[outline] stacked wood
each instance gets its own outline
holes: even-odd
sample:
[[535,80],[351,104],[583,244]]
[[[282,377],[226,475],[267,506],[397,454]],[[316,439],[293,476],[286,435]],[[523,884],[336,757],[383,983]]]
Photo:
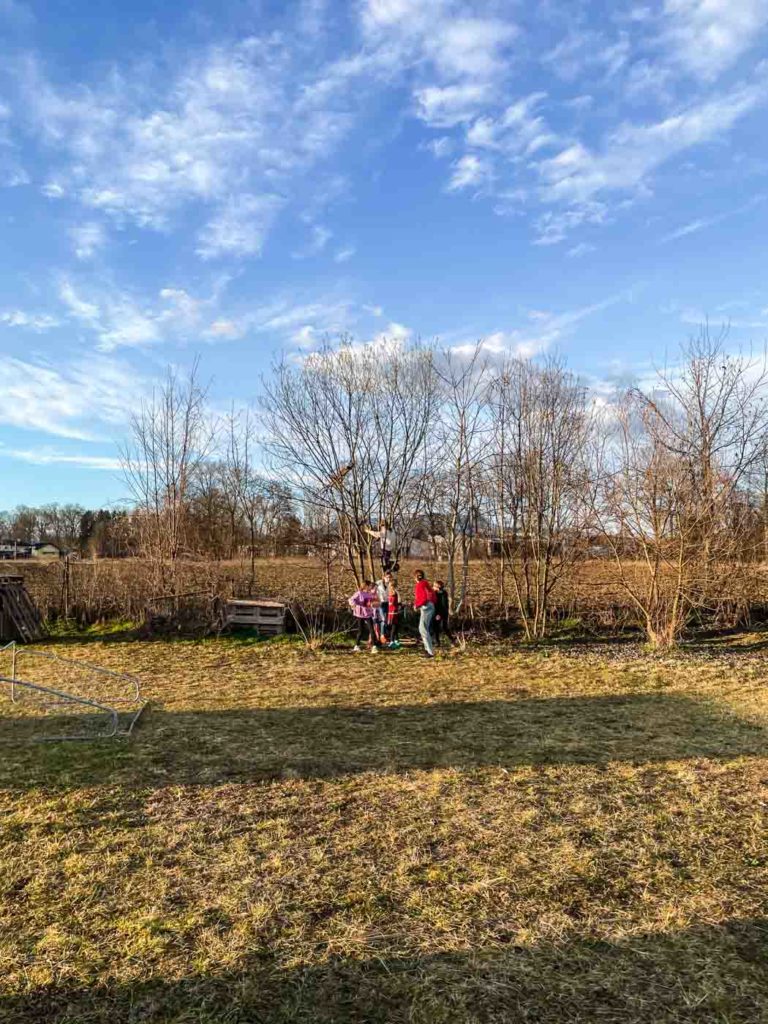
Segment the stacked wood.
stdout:
[[14,640],[29,642],[41,639],[47,634],[39,611],[24,586],[24,577],[17,575],[0,575],[0,641],[7,642]]

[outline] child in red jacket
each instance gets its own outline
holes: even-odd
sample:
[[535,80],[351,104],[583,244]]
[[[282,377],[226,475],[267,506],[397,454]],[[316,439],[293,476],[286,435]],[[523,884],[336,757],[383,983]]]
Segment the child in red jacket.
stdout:
[[427,658],[434,658],[434,653],[431,630],[432,621],[435,613],[435,594],[423,571],[419,570],[415,573],[414,608],[420,612],[419,630]]
[[398,650],[401,646],[398,637],[401,603],[399,594],[394,579],[390,578],[388,593],[387,618],[387,633],[389,640],[389,648]]

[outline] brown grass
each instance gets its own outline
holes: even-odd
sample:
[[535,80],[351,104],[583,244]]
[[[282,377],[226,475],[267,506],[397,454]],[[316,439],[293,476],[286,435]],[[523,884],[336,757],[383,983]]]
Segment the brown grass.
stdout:
[[[170,604],[155,601],[147,565],[139,559],[71,563],[69,570],[68,610],[82,625],[112,619],[143,621],[148,606],[160,612],[171,612]],[[554,590],[552,610],[555,618],[577,620],[585,627],[601,633],[616,631],[638,622],[637,611],[618,581],[613,564],[608,560],[594,560],[580,565]],[[262,559],[257,562],[254,595],[295,601],[308,610],[326,602],[325,568],[311,558],[296,558]],[[195,595],[189,601],[192,620],[200,622],[212,617],[211,598],[215,595],[224,598],[248,595],[250,568],[245,562],[189,561],[178,566],[178,591]],[[25,575],[28,588],[45,615],[56,618],[65,614],[64,564],[25,562],[6,565]],[[498,588],[498,561],[487,560],[470,563],[468,595],[461,615],[470,623],[499,617]],[[733,601],[760,614],[768,603],[767,565],[755,565],[747,582],[740,581]],[[410,595],[415,568],[423,567],[432,578],[446,578],[447,567],[442,563],[408,562],[402,565],[400,576],[403,595]],[[342,565],[335,566],[332,575],[332,597],[337,608],[346,609],[346,598],[355,587],[351,575]],[[628,577],[637,581],[642,577],[643,565],[627,566]],[[723,600],[723,587],[718,585],[718,592],[713,597],[713,607]],[[508,601],[513,601],[508,583]],[[515,618],[512,603],[509,612]]]
[[[0,992],[0,1022],[116,1022],[349,1022],[477,1024],[481,1022],[756,1022],[768,1020],[766,801],[768,797],[768,708],[761,637],[752,636],[662,659],[619,646],[558,653],[496,649],[422,661],[410,650],[391,655],[311,654],[296,643],[226,640],[59,644],[68,655],[139,672],[154,706],[130,743],[8,746],[0,772]],[[18,711],[3,703],[2,739],[11,736]]]

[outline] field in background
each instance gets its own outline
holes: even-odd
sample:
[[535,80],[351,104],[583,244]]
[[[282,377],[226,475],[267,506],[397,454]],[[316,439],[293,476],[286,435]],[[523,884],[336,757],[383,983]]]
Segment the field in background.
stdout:
[[[500,647],[423,662],[411,650],[374,657],[341,652],[312,655],[295,639],[58,643],[49,649],[141,674],[153,705],[130,743],[6,747],[0,770],[0,1020],[21,1024],[105,1024],[120,1021],[159,1024],[346,1024],[481,1024],[522,1020],[548,1024],[608,1022],[758,1024],[768,1007],[766,804],[768,800],[768,700],[763,635],[747,635],[656,658],[623,644],[560,655]],[[13,734],[13,705],[0,703],[0,739]]]
[[[138,559],[79,561],[42,564],[31,561],[3,563],[2,570],[22,572],[29,589],[44,614],[58,618],[67,612],[87,623],[111,619],[142,620],[149,604],[162,611],[163,604],[153,592],[147,565]],[[595,559],[577,566],[571,577],[554,594],[555,615],[561,619],[579,618],[586,627],[601,631],[612,631],[625,625],[636,614],[627,595],[617,583],[611,562]],[[325,568],[318,562],[306,557],[257,560],[253,596],[282,598],[312,609],[326,601],[327,589]],[[242,562],[189,562],[182,563],[178,569],[178,591],[192,596],[187,600],[204,616],[213,594],[223,598],[247,595],[250,581],[250,564]],[[492,560],[471,562],[465,614],[468,620],[499,616],[498,595],[499,562]],[[757,563],[750,575],[749,590],[741,595],[745,602],[762,614],[768,603],[768,566]],[[433,579],[447,576],[445,563],[403,562],[400,573],[401,588],[406,599],[412,594],[413,571],[423,567]],[[331,575],[332,598],[337,608],[346,608],[346,598],[355,587],[350,572],[341,564],[334,566]],[[508,599],[512,613],[512,593],[508,584]],[[638,564],[634,571],[639,574],[643,568]]]

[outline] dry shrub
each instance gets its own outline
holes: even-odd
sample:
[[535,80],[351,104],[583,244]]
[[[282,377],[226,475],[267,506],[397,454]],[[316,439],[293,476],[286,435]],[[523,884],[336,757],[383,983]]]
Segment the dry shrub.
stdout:
[[[250,566],[247,562],[219,561],[188,561],[179,564],[177,575],[179,597],[174,601],[154,592],[150,566],[139,559],[72,562],[69,570],[68,615],[82,625],[118,619],[143,623],[148,617],[165,616],[175,621],[196,622],[198,626],[212,625],[216,617],[213,602],[249,594]],[[561,581],[553,595],[553,621],[579,620],[585,628],[600,633],[621,631],[639,626],[637,614],[620,585],[609,560],[590,560],[576,567],[570,579]],[[280,559],[259,559],[256,564],[255,595],[297,603],[303,609],[319,609],[327,604],[326,566],[310,558],[295,557]],[[710,604],[701,607],[696,625],[725,629],[761,617],[768,600],[765,565],[754,565],[748,577],[732,589],[726,568],[713,581]],[[456,620],[456,625],[499,629],[505,617],[499,607],[495,563],[491,560],[471,562],[465,616]],[[50,620],[65,617],[61,564],[38,564],[30,562],[18,566],[36,603]],[[347,596],[355,588],[350,572],[338,564],[331,569],[332,617],[345,609]],[[445,574],[445,563],[402,563],[399,588],[407,601],[414,570],[422,566],[431,578]],[[627,564],[624,572],[641,574],[642,566]],[[325,621],[325,633],[334,625]]]

